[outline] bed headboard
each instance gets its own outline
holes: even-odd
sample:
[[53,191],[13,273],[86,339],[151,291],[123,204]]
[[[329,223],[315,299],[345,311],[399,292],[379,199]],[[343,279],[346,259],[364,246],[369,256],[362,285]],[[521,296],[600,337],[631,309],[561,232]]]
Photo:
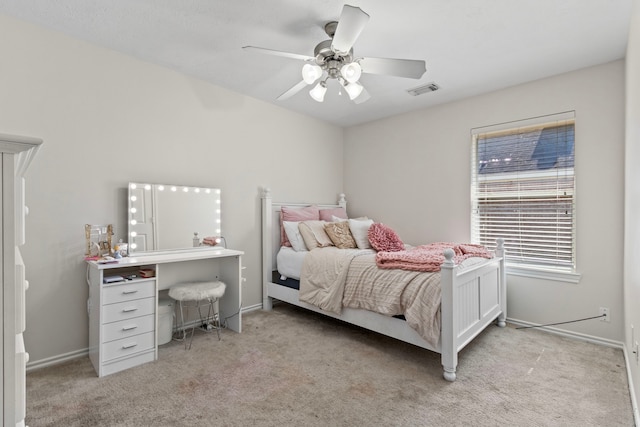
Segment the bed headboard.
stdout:
[[276,255],[281,245],[280,238],[280,214],[282,206],[294,208],[302,208],[312,205],[317,205],[320,209],[342,207],[346,209],[347,202],[344,194],[339,194],[339,198],[336,204],[310,203],[277,203],[272,201],[270,189],[264,188],[262,192],[262,257],[263,283],[271,282],[272,271],[276,269]]

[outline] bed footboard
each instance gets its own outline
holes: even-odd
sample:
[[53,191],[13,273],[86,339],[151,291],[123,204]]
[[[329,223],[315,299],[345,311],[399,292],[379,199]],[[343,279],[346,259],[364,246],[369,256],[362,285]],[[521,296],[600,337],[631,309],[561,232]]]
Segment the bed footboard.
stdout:
[[458,352],[491,323],[497,319],[499,326],[504,327],[506,323],[506,279],[504,265],[504,239],[498,239],[495,258],[484,264],[460,271],[453,261],[454,253],[450,248],[445,251],[445,261],[441,267],[441,359],[444,370],[444,378],[449,381],[454,381],[456,377],[456,370],[458,359]]

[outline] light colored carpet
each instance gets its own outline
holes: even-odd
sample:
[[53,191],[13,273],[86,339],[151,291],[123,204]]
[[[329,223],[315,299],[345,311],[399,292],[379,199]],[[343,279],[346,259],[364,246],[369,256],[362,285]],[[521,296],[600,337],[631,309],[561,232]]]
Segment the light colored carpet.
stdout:
[[460,353],[457,382],[450,383],[443,380],[439,355],[287,304],[277,304],[272,312],[256,311],[243,315],[243,334],[224,330],[220,342],[214,334],[196,333],[191,351],[185,351],[181,342],[172,342],[159,348],[159,360],[103,378],[97,378],[88,357],[31,372],[27,376],[27,423],[30,427],[53,426],[470,426],[633,426],[633,419],[622,350],[561,337],[533,329],[521,330],[491,326]]

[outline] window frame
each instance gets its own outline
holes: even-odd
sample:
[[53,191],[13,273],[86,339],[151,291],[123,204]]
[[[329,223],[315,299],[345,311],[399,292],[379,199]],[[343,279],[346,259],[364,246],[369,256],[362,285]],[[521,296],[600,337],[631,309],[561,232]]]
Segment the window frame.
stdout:
[[[575,176],[576,128],[575,111],[568,111],[561,113],[502,123],[496,125],[486,126],[471,129],[471,177],[470,194],[471,208],[470,217],[472,242],[480,243],[480,231],[481,221],[477,211],[479,196],[477,189],[479,183],[478,164],[479,166],[478,143],[479,138],[489,135],[496,136],[509,133],[522,134],[547,127],[569,124],[573,126],[574,137],[573,144],[573,166],[564,170],[572,173],[564,175],[572,177],[573,183],[573,188],[570,196],[572,209],[571,228],[571,266],[557,266],[532,263],[520,263],[514,260],[505,259],[507,274],[520,276],[575,283],[580,281],[581,276],[577,271],[577,255],[576,180]],[[520,172],[519,180],[528,175],[543,175],[543,172],[529,172],[525,170]],[[505,172],[502,177],[503,181],[508,174],[517,174],[513,172]],[[560,168],[554,168],[553,175],[560,176],[557,172]]]

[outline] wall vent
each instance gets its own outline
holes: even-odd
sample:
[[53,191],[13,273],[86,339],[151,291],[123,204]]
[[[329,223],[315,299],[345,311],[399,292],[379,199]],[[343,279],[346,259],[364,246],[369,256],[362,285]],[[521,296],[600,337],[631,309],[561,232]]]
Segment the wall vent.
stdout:
[[410,95],[415,96],[421,95],[429,92],[433,92],[439,90],[440,88],[436,83],[432,82],[431,82],[424,85],[410,89],[406,90]]

